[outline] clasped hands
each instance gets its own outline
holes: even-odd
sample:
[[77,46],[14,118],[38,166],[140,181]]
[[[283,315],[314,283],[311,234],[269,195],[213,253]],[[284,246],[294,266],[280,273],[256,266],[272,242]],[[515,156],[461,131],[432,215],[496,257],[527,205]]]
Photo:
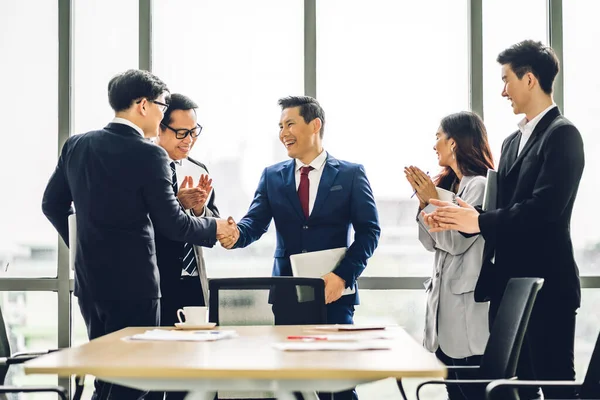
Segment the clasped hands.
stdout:
[[479,221],[479,213],[474,207],[457,197],[457,201],[458,205],[448,202],[435,199],[430,200],[430,204],[437,207],[432,213],[427,213],[421,210],[421,215],[425,224],[429,227],[429,231],[435,233],[450,230],[458,231],[469,234],[476,234],[480,232]]

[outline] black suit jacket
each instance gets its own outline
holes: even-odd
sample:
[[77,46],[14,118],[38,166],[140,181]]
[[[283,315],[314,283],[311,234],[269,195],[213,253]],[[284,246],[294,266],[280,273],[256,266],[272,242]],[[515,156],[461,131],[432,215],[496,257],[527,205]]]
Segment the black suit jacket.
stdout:
[[[179,283],[182,271],[183,251],[184,242],[170,239],[159,231],[156,231],[156,252],[161,281],[160,282],[161,290],[163,297],[173,297],[178,295],[178,291],[180,287]],[[215,191],[213,190],[211,196],[205,206],[205,217],[211,217],[220,218],[219,211],[215,203]],[[208,172],[205,165],[189,157],[188,156],[187,161],[200,167]],[[198,268],[202,268],[200,264],[204,264],[204,259],[197,259]],[[196,181],[198,176],[193,176]]]
[[[584,154],[582,138],[576,127],[561,114],[556,106],[540,120],[522,151],[517,155],[521,134],[519,130],[504,140],[498,171],[497,209],[480,214],[479,219],[480,230],[486,241],[482,269],[475,293],[475,301],[500,300],[509,278],[516,277],[542,277],[545,282],[536,302],[542,306],[558,305],[577,308],[580,304],[580,291],[579,272],[574,257],[570,233],[570,223],[573,207],[584,166]],[[495,263],[491,260],[495,252]]]
[[145,139],[132,127],[116,123],[111,123],[104,129],[70,137],[64,144],[56,168],[49,181],[44,194],[42,206],[44,213],[68,246],[68,216],[74,212],[70,204],[74,203],[77,213],[77,249],[75,263],[75,296],[93,300],[107,300],[139,298],[160,298],[159,275],[156,263],[154,233],[155,229],[174,240],[183,241],[211,247],[216,241],[216,223],[214,219],[196,218],[188,216],[182,211],[172,189],[168,154],[162,148]]

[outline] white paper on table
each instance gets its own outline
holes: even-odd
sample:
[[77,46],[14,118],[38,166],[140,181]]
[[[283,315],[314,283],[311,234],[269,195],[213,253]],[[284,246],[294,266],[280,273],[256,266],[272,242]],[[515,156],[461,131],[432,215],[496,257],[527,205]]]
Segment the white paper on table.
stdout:
[[372,350],[384,350],[391,349],[391,345],[390,341],[381,340],[383,341],[370,341],[348,342],[311,341],[286,342],[278,343],[273,343],[273,347],[282,351],[349,351]]
[[208,330],[196,331],[181,331],[157,329],[145,331],[144,333],[134,335],[124,339],[135,341],[139,340],[142,341],[191,341],[195,342],[214,341],[237,336],[237,333],[233,330],[226,330],[212,331]]

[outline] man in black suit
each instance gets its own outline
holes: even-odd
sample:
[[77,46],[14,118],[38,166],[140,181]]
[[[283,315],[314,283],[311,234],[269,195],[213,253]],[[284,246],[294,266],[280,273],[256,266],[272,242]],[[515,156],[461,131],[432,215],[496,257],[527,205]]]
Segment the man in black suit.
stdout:
[[[174,93],[161,122],[156,143],[167,151],[173,173],[173,183],[178,199],[186,213],[198,217],[212,217],[219,218],[219,212],[215,204],[215,195],[212,189],[206,166],[190,157],[189,154],[202,130],[201,126],[197,123],[196,104],[189,98],[181,94]],[[176,314],[177,310],[185,306],[204,306],[208,295],[208,285],[205,263],[201,247],[178,241],[174,241],[157,231],[156,236],[157,263],[160,274],[161,300],[161,326],[173,326],[178,320]],[[196,187],[193,182],[198,182]]]
[[[233,228],[224,220],[190,217],[183,212],[173,192],[171,172],[167,152],[145,138],[157,136],[159,124],[168,105],[169,95],[167,87],[160,79],[146,71],[129,70],[111,79],[108,86],[109,101],[116,118],[103,129],[70,137],[64,144],[56,168],[49,181],[44,194],[42,206],[44,213],[68,245],[68,216],[73,213],[72,202],[77,212],[77,233],[74,294],[78,299],[90,340],[128,326],[155,326],[160,324],[160,301],[159,274],[156,262],[154,234],[155,229],[171,239],[210,247],[215,244],[217,236],[233,234]],[[96,380],[94,399],[132,399],[144,397],[144,392],[106,383]]]
[[[576,127],[562,115],[552,99],[553,82],[559,70],[559,62],[553,50],[539,42],[527,40],[519,43],[502,52],[496,60],[502,65],[503,95],[510,101],[515,114],[525,114],[525,118],[519,123],[519,129],[504,141],[498,171],[497,209],[483,212],[461,201],[459,208],[438,202],[438,209],[427,217],[434,231],[452,229],[467,233],[481,233],[486,241],[482,269],[475,292],[476,301],[490,301],[490,320],[493,321],[508,280],[513,277],[544,277],[544,285],[537,298],[532,314],[519,362],[518,376],[522,379],[561,380],[575,380],[574,343],[576,311],[580,305],[580,287],[578,267],[575,262],[570,234],[570,223],[573,206],[584,167],[584,154],[582,138]],[[563,389],[544,388],[546,398],[573,398],[573,393]],[[537,397],[537,393],[523,391],[521,398]]]

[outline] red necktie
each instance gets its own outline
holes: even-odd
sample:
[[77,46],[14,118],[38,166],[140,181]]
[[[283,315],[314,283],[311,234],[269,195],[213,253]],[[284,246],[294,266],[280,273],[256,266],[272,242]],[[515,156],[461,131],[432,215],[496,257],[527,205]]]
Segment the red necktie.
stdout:
[[309,166],[304,166],[306,167],[301,167],[300,172],[301,170],[300,183],[298,189],[298,194],[302,209],[306,218],[310,217],[309,216],[309,182],[308,175],[310,171],[314,169],[313,167]]

